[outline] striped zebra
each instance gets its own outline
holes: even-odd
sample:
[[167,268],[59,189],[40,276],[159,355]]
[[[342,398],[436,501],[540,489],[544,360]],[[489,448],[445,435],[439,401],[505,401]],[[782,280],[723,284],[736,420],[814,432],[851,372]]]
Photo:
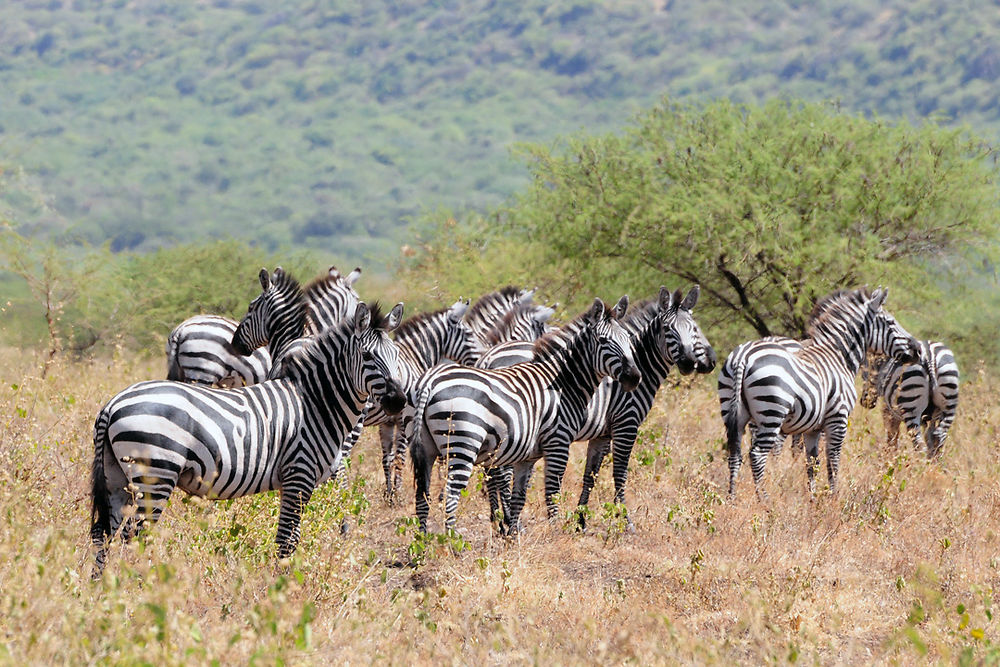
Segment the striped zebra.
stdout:
[[[524,291],[512,286],[508,286],[479,298],[474,306],[475,312],[465,317],[464,323],[474,334],[477,342],[488,346],[495,345],[502,341],[532,341],[529,346],[545,332],[547,323],[555,309],[531,303],[534,290]],[[383,455],[383,467],[386,472],[386,498],[391,503],[402,482],[408,443],[405,432],[413,415],[408,407],[399,415],[389,418],[376,414],[365,419],[364,426],[379,425]],[[473,358],[470,354],[460,358],[445,354],[423,368],[421,374],[446,359],[469,366],[483,354],[480,348]],[[359,429],[352,436],[350,450],[360,433]],[[414,397],[410,394],[410,406],[415,403]],[[490,318],[500,318],[490,326]],[[400,343],[400,331],[396,335],[396,341]]]
[[479,340],[484,350],[490,345],[488,338],[490,334],[504,317],[518,306],[531,303],[535,290],[524,290],[512,285],[507,285],[493,292],[483,295],[470,307],[465,317],[466,322]]
[[[255,384],[267,378],[272,362],[270,351],[266,349],[252,350],[244,354],[233,349],[231,342],[238,323],[234,320],[216,315],[198,315],[182,322],[169,334],[166,350],[168,371],[166,379],[229,387]],[[352,287],[362,272],[358,267],[344,278],[335,267],[331,266],[327,273],[313,281],[306,287],[305,292],[309,307],[306,333],[315,333],[353,316],[359,297]]]
[[265,349],[256,350],[247,355],[238,354],[232,347],[231,341],[238,324],[235,320],[217,315],[204,314],[191,317],[182,322],[170,332],[166,346],[168,380],[229,387],[257,384],[265,379],[271,365],[271,354]]
[[[588,451],[579,506],[587,506],[592,489],[604,459],[613,450],[613,477],[615,485],[614,503],[623,504],[628,472],[628,465],[640,425],[649,413],[657,391],[673,366],[686,375],[696,371],[703,374],[711,372],[716,366],[716,354],[691,314],[700,294],[700,288],[696,284],[683,299],[680,290],[673,293],[661,286],[657,299],[635,304],[621,323],[630,336],[633,356],[643,379],[633,391],[627,391],[612,378],[604,378],[588,404],[586,420],[573,437],[574,441],[588,440]],[[486,477],[492,517],[502,516],[509,512],[510,488],[513,471],[510,467],[488,469]],[[492,363],[495,369],[505,362],[518,363],[525,361],[508,353],[485,357],[480,363]],[[577,514],[581,525],[585,525],[585,513]]]
[[[193,495],[217,499],[230,499],[277,489],[281,495],[276,542],[280,559],[289,556],[298,544],[301,512],[315,488],[335,471],[340,462],[340,443],[356,421],[368,397],[375,397],[389,413],[402,409],[405,399],[396,376],[396,349],[387,334],[393,323],[375,307],[358,304],[354,318],[324,332],[285,365],[285,377],[242,388],[224,390],[167,381],[141,382],[121,391],[101,409],[95,422],[92,476],[92,540],[97,548],[95,576],[99,576],[105,564],[109,537],[120,533],[128,541],[146,522],[158,520],[175,486]],[[133,515],[126,517],[128,506],[136,508]]]
[[560,331],[549,334],[536,342],[533,361],[497,370],[451,366],[441,367],[427,374],[419,385],[411,448],[416,486],[416,511],[422,531],[427,527],[431,468],[439,456],[447,463],[446,528],[454,528],[459,494],[467,486],[474,464],[515,465],[516,484],[509,515],[504,518],[508,528],[517,526],[530,472],[536,459],[545,458],[545,494],[550,518],[557,514],[556,498],[566,466],[571,438],[586,418],[586,406],[601,380],[608,375],[620,381],[626,389],[633,389],[642,379],[633,359],[627,334],[618,321],[629,305],[625,295],[613,309],[598,298],[592,307]]
[[[404,392],[409,396],[424,373],[445,360],[467,365],[473,364],[482,354],[479,341],[463,319],[468,307],[468,301],[459,300],[449,308],[417,315],[403,322],[396,331],[394,338],[400,353],[399,360],[400,378]],[[382,450],[382,461],[386,484],[386,499],[392,503],[402,481],[402,447],[397,442],[413,414],[413,401],[411,397],[406,407],[399,414],[391,415],[375,406],[366,413],[362,426],[378,426]],[[361,431],[358,427],[345,444],[345,457],[350,453]]]
[[899,427],[904,424],[916,450],[926,450],[928,457],[938,456],[955,416],[958,402],[959,373],[953,352],[940,342],[920,341],[920,356],[917,362],[905,363],[883,355],[871,355],[862,370],[864,381],[860,402],[864,408],[874,408],[879,397],[883,398],[883,420],[886,427],[888,445],[898,447]]
[[754,424],[749,458],[758,494],[763,500],[767,495],[761,485],[768,455],[783,434],[804,434],[810,491],[815,490],[815,473],[818,466],[818,441],[821,434],[826,438],[827,471],[831,491],[835,491],[840,452],[845,437],[848,417],[857,400],[855,378],[867,353],[880,352],[902,360],[914,359],[919,351],[916,341],[883,307],[888,291],[880,288],[871,293],[864,289],[836,292],[818,301],[809,321],[806,340],[799,351],[792,351],[780,340],[757,344],[746,355],[729,355],[720,372],[718,389],[721,411],[727,434],[730,496],[734,493],[736,478],[742,462],[741,445],[742,434],[748,423]]

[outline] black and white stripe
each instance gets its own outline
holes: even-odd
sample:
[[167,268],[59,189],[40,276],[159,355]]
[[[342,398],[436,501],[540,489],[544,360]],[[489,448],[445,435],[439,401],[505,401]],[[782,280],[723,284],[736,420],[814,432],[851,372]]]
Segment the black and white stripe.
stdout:
[[[198,315],[182,322],[169,334],[166,349],[168,371],[166,379],[227,387],[256,384],[268,377],[273,362],[268,349],[256,349],[240,355],[230,344],[238,324],[235,320],[216,315]],[[331,266],[327,273],[313,281],[305,288],[308,310],[304,333],[314,334],[352,317],[360,297],[352,288],[362,271],[358,267],[344,278],[335,267]]]
[[[98,548],[96,576],[105,563],[108,538],[121,531],[123,539],[130,539],[146,520],[157,521],[174,488],[213,499],[230,499],[271,490],[280,490],[281,500],[277,538],[279,558],[290,555],[298,542],[301,513],[316,486],[335,472],[341,457],[340,446],[370,396],[379,400],[388,412],[401,410],[405,401],[394,365],[396,349],[387,334],[387,322],[376,310],[359,303],[354,318],[321,334],[285,365],[285,377],[242,388],[223,390],[166,381],[141,382],[120,392],[101,409],[95,423],[92,481],[92,539]],[[134,505],[136,513],[127,519],[125,509]]]
[[[415,316],[403,322],[395,332],[394,340],[399,350],[399,364],[401,385],[408,398],[407,406],[397,415],[388,415],[376,405],[367,411],[363,426],[378,426],[382,450],[382,461],[386,484],[386,497],[391,502],[402,481],[402,469],[405,458],[405,444],[401,442],[404,430],[413,416],[413,392],[419,379],[430,369],[446,360],[466,365],[474,364],[482,354],[479,341],[463,318],[468,308],[468,301],[460,300],[448,308]],[[358,428],[345,443],[345,456],[349,454],[360,432]]]
[[[598,473],[606,455],[613,450],[614,503],[623,503],[631,454],[639,428],[651,409],[656,393],[672,367],[676,364],[682,374],[712,372],[716,363],[715,353],[691,314],[701,290],[695,285],[683,299],[680,291],[672,293],[662,286],[657,299],[640,303],[633,307],[621,322],[630,337],[633,357],[643,378],[634,390],[628,392],[614,379],[605,377],[588,404],[586,420],[574,436],[574,441],[589,440],[587,459],[579,505],[586,506]],[[505,515],[509,510],[509,492],[512,468],[487,470],[487,483],[493,517],[501,510]],[[490,361],[497,364],[505,361],[524,362],[509,353],[495,356]],[[584,513],[579,513],[580,522],[585,523]]]
[[729,493],[734,493],[736,478],[742,462],[741,438],[747,423],[754,423],[749,458],[758,495],[767,497],[761,485],[768,455],[783,434],[804,434],[810,489],[814,489],[815,472],[818,462],[818,441],[821,434],[826,438],[827,470],[831,490],[835,490],[841,448],[845,437],[848,417],[857,400],[855,377],[866,355],[871,351],[888,354],[898,359],[914,359],[919,351],[916,341],[883,307],[888,292],[880,288],[870,295],[866,289],[835,292],[821,300],[815,308],[808,327],[808,338],[798,351],[792,351],[780,340],[755,345],[750,351],[728,357],[720,373],[718,387],[721,411],[726,428],[729,454]]
[[230,387],[256,384],[264,380],[271,366],[270,353],[265,349],[255,350],[247,355],[238,354],[231,345],[232,337],[238,324],[235,320],[217,315],[204,314],[188,318],[170,332],[166,345],[167,367],[167,379],[171,380],[224,387]]
[[867,408],[873,408],[880,396],[883,400],[883,416],[888,442],[893,447],[898,446],[899,426],[904,424],[917,450],[925,450],[930,458],[938,455],[954,420],[958,404],[959,372],[953,352],[941,342],[921,341],[919,361],[907,363],[882,355],[871,355],[862,372],[864,381],[860,403]]
[[421,527],[426,531],[431,470],[436,458],[443,457],[447,463],[446,528],[453,528],[459,495],[468,483],[474,464],[515,465],[516,485],[506,526],[516,527],[534,461],[545,458],[545,495],[550,517],[557,513],[556,500],[567,463],[570,440],[585,420],[588,401],[604,377],[615,377],[628,389],[634,388],[641,378],[633,360],[628,335],[617,321],[628,307],[628,297],[623,297],[613,309],[597,299],[591,308],[558,333],[549,334],[536,343],[533,361],[497,370],[449,366],[430,371],[420,383],[413,432],[412,454],[416,487],[416,508]]
[[507,285],[495,291],[482,296],[470,307],[465,317],[465,321],[475,334],[484,350],[490,346],[489,337],[506,315],[520,305],[531,304],[535,290],[524,290],[512,285]]

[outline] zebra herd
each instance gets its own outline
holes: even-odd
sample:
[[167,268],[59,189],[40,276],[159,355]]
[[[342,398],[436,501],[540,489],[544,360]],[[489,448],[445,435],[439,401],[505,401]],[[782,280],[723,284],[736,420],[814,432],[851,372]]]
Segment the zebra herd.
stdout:
[[[517,533],[534,463],[544,460],[544,493],[548,516],[554,518],[572,441],[589,440],[579,507],[585,507],[604,458],[612,452],[615,502],[624,505],[630,452],[662,382],[675,365],[682,374],[713,372],[717,356],[692,314],[701,292],[696,285],[686,294],[661,288],[656,298],[629,306],[628,295],[612,305],[599,299],[560,329],[549,324],[555,308],[534,303],[534,291],[508,286],[482,297],[404,319],[402,302],[384,314],[378,303],[368,306],[353,288],[362,270],[343,276],[334,268],[304,287],[281,269],[259,272],[261,290],[239,323],[213,315],[198,315],[176,326],[167,343],[168,380],[140,382],[123,390],[102,407],[95,421],[92,475],[92,539],[97,551],[95,576],[101,575],[112,535],[127,540],[161,514],[174,488],[215,499],[230,499],[271,490],[281,493],[276,543],[279,557],[289,556],[297,546],[302,511],[317,486],[339,474],[364,426],[379,426],[387,498],[391,503],[400,486],[407,452],[412,460],[417,518],[427,531],[432,467],[440,461],[444,469],[445,528],[454,529],[458,502],[477,465],[483,466],[493,519],[502,533]],[[881,396],[892,442],[903,422],[917,446],[938,455],[956,412],[958,373],[953,354],[940,343],[917,342],[884,308],[886,289],[838,291],[817,303],[805,340],[769,337],[739,345],[722,364],[717,387],[727,437],[730,495],[742,462],[741,439],[747,425],[751,431],[749,458],[759,496],[767,459],[787,434],[800,438],[805,447],[810,490],[814,488],[820,435],[825,437],[828,481],[834,491],[848,415],[858,399],[854,377],[863,372],[862,404],[871,408]]]

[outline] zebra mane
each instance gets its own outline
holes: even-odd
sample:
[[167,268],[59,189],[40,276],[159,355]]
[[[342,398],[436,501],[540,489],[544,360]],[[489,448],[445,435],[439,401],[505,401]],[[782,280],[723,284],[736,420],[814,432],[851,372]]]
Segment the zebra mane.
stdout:
[[412,316],[401,323],[395,331],[394,338],[398,342],[411,336],[422,328],[428,322],[448,312],[451,308],[445,308],[434,311],[423,312]]
[[538,306],[530,303],[521,304],[519,303],[510,311],[506,313],[502,319],[486,332],[485,341],[487,345],[492,346],[506,341],[505,334],[511,329],[518,318],[525,313],[534,311]]
[[[563,354],[571,347],[579,335],[587,326],[586,318],[590,311],[590,307],[562,328],[545,334],[533,344],[533,361],[545,361]],[[614,306],[602,301],[604,308],[604,313],[600,321],[605,322],[611,319]]]
[[655,319],[657,314],[659,314],[659,304],[657,299],[647,299],[635,303],[621,320],[622,326],[630,330],[640,330],[650,322]]
[[466,320],[473,321],[477,318],[483,317],[482,312],[496,306],[507,308],[516,301],[521,290],[519,287],[512,285],[507,285],[495,291],[482,296],[469,308],[466,316]]
[[838,290],[820,299],[814,307],[809,319],[806,332],[808,337],[815,338],[814,334],[819,333],[834,320],[842,319],[844,313],[850,311],[852,306],[860,308],[872,297],[867,287],[854,290]]
[[295,318],[295,322],[299,336],[304,329],[311,320],[309,313],[309,301],[299,282],[287,272],[277,269],[271,276],[271,284],[273,289],[280,293],[288,296],[288,301],[292,308],[292,312]]
[[[382,313],[382,304],[377,300],[368,305],[370,316],[370,328],[385,331],[388,326],[388,314]],[[353,326],[353,320],[349,320]]]
[[336,287],[341,287],[349,292],[354,292],[353,286],[348,285],[344,277],[334,266],[329,270],[318,276],[308,283],[304,289],[307,298],[311,300],[314,295],[325,293]]

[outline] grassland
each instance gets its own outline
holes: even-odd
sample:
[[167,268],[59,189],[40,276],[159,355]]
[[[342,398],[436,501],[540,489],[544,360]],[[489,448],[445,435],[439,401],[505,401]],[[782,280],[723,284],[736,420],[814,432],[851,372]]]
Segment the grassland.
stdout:
[[[42,379],[40,356],[5,348],[0,358],[0,663],[23,664],[139,663],[172,664],[275,662],[314,664],[353,662],[500,664],[603,662],[722,664],[780,662],[836,664],[997,661],[998,629],[991,616],[1000,560],[1000,459],[996,446],[1000,415],[994,399],[1000,384],[985,369],[965,361],[962,406],[942,460],[929,464],[908,450],[886,451],[879,414],[858,410],[852,419],[837,496],[806,494],[804,462],[786,451],[769,465],[770,505],[757,502],[745,469],[735,500],[725,498],[726,470],[712,377],[664,387],[642,433],[632,465],[629,500],[637,531],[627,534],[613,508],[602,506],[613,494],[607,469],[598,484],[588,531],[581,534],[544,520],[539,488],[529,495],[526,534],[511,544],[490,534],[483,497],[474,491],[459,506],[463,540],[416,537],[412,523],[412,489],[406,487],[402,504],[390,507],[382,501],[375,438],[367,433],[358,448],[347,491],[330,484],[317,492],[304,519],[302,544],[289,563],[274,557],[277,499],[269,494],[223,504],[175,496],[161,523],[135,544],[115,549],[103,581],[90,582],[88,487],[92,420],[102,402],[132,381],[162,376],[162,361],[129,356],[85,362],[58,361]],[[564,485],[567,500],[576,500],[584,451],[576,444]],[[344,536],[338,529],[345,514],[353,528]],[[431,525],[440,527],[441,511],[436,509]]]

